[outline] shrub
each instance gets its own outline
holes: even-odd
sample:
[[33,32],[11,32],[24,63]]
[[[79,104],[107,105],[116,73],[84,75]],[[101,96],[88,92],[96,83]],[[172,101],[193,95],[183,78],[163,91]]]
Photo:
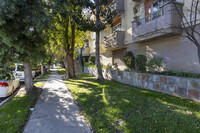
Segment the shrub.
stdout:
[[135,68],[135,58],[132,52],[128,51],[130,52],[127,52],[123,58],[123,61],[127,68],[131,70],[134,70]]
[[84,67],[90,67],[90,62],[86,62],[85,64],[84,62]]
[[90,63],[91,61],[94,65],[95,63],[95,58],[96,60],[95,56],[91,56],[89,57]]
[[137,55],[136,60],[136,65],[137,71],[142,72],[146,72],[146,71],[147,57],[144,55]]
[[124,71],[131,71],[129,69],[125,68]]
[[161,66],[162,68],[163,63],[163,59],[161,58],[155,57],[153,58],[152,58],[148,61],[147,66],[149,71],[155,72],[156,71],[160,71]]
[[83,58],[83,61],[84,67],[86,63],[89,64],[87,63],[85,58]]
[[96,64],[95,66],[92,62],[86,62],[84,65],[84,67],[89,67],[96,68]]
[[106,66],[102,63],[101,62],[101,67],[102,69],[106,69]]
[[113,69],[115,70],[119,70],[118,65],[119,64],[115,63],[113,65]]
[[110,63],[106,65],[105,69],[111,69],[109,70],[113,69],[111,64]]
[[200,78],[200,74],[195,73],[183,72],[174,72],[171,70],[167,70],[169,71],[155,72],[150,72],[150,71],[147,73],[162,75],[174,76],[181,77],[185,77],[196,78]]

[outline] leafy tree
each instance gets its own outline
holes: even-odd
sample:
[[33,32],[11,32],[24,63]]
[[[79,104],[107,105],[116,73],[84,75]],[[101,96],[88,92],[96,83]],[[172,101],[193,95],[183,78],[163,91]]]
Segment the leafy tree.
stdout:
[[52,9],[52,22],[53,28],[49,30],[50,42],[51,48],[52,46],[52,51],[56,53],[57,57],[60,57],[63,61],[67,70],[67,77],[70,78],[74,78],[75,76],[74,63],[74,57],[76,52],[76,48],[83,45],[84,43],[83,38],[85,33],[77,29],[77,25],[75,20],[74,19],[76,15],[82,12],[82,8],[81,4],[77,1],[71,0],[61,1],[63,0],[51,0],[49,4]]
[[24,66],[25,80],[25,85],[27,93],[29,93],[33,91],[34,87],[32,77],[32,72],[31,61],[36,61],[40,60],[43,55],[45,50],[43,46],[45,43],[45,32],[44,32],[48,27],[48,22],[50,18],[45,11],[44,4],[42,0],[7,0],[5,1],[0,1],[0,36],[4,40],[2,40],[4,44],[5,44],[9,47],[13,47],[18,55],[18,57],[19,61],[23,62]]
[[15,56],[15,49],[12,47],[10,47],[3,43],[1,39],[0,40],[0,77],[1,81],[3,78],[4,80],[11,79],[12,76],[10,75],[12,75],[9,69],[10,66],[14,64],[16,54]]
[[96,80],[103,81],[104,79],[102,74],[102,70],[100,60],[100,50],[99,46],[100,40],[100,32],[105,29],[107,25],[109,25],[113,26],[112,21],[116,14],[116,10],[110,9],[112,8],[108,6],[108,0],[80,0],[82,3],[83,7],[85,7],[90,14],[94,16],[95,16],[95,20],[91,20],[87,15],[79,14],[77,15],[75,21],[76,19],[78,26],[79,24],[79,28],[83,30],[87,30],[92,31],[96,33],[96,44],[95,42],[96,48],[96,63],[98,74],[98,79]]

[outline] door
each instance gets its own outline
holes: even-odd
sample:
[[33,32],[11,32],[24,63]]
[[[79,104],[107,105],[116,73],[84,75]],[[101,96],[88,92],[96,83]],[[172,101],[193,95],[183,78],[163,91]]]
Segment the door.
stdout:
[[154,0],[146,0],[145,3],[145,22],[147,22],[151,20],[151,15],[152,9],[151,9],[153,1],[154,2],[156,1]]

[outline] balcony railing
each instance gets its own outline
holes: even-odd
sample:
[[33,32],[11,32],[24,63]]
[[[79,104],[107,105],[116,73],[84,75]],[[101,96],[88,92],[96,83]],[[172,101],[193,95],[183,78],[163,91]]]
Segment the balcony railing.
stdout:
[[[159,11],[147,16],[144,18],[138,21],[134,21],[132,22],[132,26],[133,42],[141,42],[148,41],[152,39],[158,39],[170,36],[175,35],[181,34],[182,28],[181,21],[182,17],[179,15],[179,11],[182,11],[183,9],[183,5],[182,3],[174,2],[169,2],[165,4],[164,4],[161,11],[160,9]],[[174,4],[176,4],[176,8],[175,6]]]
[[158,18],[164,14],[162,7],[161,9],[157,10],[159,11],[154,12],[151,14],[150,14],[139,20],[136,20],[137,22],[136,21],[137,25],[138,26],[139,26],[144,24],[148,22]]
[[112,4],[111,2],[109,6],[109,7],[112,11],[116,11],[118,15],[119,14],[123,14],[124,12],[124,0],[113,0]]
[[142,0],[132,0],[135,2],[140,2]]
[[122,31],[115,31],[114,33],[106,37],[104,37],[104,43],[103,41],[104,50],[109,51],[111,51],[121,49],[125,47],[124,44],[124,33],[126,32]]

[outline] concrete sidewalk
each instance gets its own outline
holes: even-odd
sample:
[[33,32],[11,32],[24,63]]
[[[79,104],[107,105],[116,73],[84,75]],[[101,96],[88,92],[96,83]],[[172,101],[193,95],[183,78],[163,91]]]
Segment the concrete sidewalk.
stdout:
[[38,100],[34,110],[24,130],[24,133],[91,133],[91,129],[87,126],[83,116],[81,116],[80,111],[78,107],[75,103],[66,86],[62,81],[60,77],[57,73],[58,72],[54,71],[49,78],[47,82],[44,87],[45,88],[40,96],[39,100]]

